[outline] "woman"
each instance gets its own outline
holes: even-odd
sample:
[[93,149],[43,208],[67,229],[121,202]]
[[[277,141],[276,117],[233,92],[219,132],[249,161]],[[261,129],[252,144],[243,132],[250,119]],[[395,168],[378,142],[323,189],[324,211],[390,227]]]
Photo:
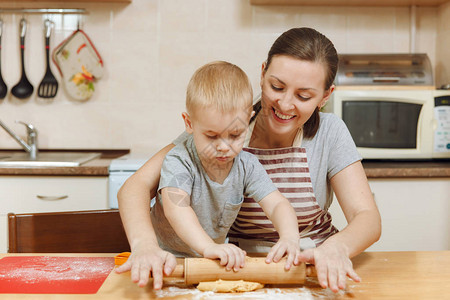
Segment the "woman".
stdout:
[[[251,122],[247,141],[246,150],[256,155],[277,187],[290,201],[296,211],[301,235],[300,245],[304,250],[301,255],[302,261],[315,264],[320,285],[324,288],[328,287],[335,292],[345,288],[347,276],[356,281],[361,280],[353,269],[350,258],[360,253],[378,239],[381,233],[380,217],[372,195],[355,145],[344,123],[334,115],[319,112],[329,98],[334,89],[333,81],[336,75],[338,59],[334,45],[324,36],[311,28],[294,28],[284,33],[275,41],[262,68],[261,79],[261,99],[255,106],[256,115]],[[133,253],[128,263],[119,268],[117,272],[123,272],[131,269],[132,279],[141,286],[147,284],[149,272],[153,274],[155,290],[162,287],[162,271],[168,276],[175,267],[175,257],[159,248],[150,219],[149,202],[156,192],[161,165],[165,155],[174,145],[170,144],[153,157],[125,183],[118,195],[121,215]],[[278,237],[272,226],[253,205],[252,199],[246,199],[240,213],[229,235],[230,240],[249,252],[259,251],[264,252]],[[348,226],[339,233],[331,224],[331,218],[327,211],[332,199],[333,190],[348,221]],[[178,143],[185,138],[183,133],[174,143]]]

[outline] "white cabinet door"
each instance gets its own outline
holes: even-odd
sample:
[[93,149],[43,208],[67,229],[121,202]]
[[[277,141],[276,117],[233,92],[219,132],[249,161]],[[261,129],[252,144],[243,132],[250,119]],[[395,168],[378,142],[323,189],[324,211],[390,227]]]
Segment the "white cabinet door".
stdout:
[[[430,179],[418,178],[416,179],[370,179],[369,182],[382,218],[382,235],[379,241],[366,250],[370,251],[421,251],[450,250],[450,178],[436,178]],[[329,212],[333,215],[333,224],[340,229],[344,228],[347,223],[335,198]]]
[[5,253],[7,249],[7,213],[11,212],[16,213],[25,213],[86,210],[104,209],[108,209],[108,177],[82,176],[0,176],[0,253]]

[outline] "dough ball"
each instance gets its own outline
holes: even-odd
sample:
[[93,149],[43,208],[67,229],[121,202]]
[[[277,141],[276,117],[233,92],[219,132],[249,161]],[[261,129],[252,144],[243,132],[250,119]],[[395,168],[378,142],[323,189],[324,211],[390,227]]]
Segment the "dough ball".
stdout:
[[197,287],[201,291],[209,291],[225,293],[236,292],[247,292],[256,290],[264,287],[264,285],[260,283],[256,282],[252,282],[241,280],[236,281],[222,280],[220,279],[216,281],[206,282],[200,282]]

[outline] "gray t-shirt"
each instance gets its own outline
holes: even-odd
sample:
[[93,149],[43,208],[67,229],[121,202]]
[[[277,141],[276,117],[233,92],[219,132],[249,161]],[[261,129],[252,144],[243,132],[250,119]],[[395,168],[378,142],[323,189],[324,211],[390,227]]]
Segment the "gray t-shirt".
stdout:
[[186,135],[166,156],[161,171],[161,175],[156,202],[151,211],[152,222],[161,248],[180,256],[199,256],[178,237],[164,215],[160,192],[163,187],[174,187],[184,190],[190,197],[190,204],[197,216],[200,223],[209,236],[217,243],[224,243],[226,236],[238,213],[243,202],[244,196],[253,198],[257,202],[277,189],[256,157],[249,153],[242,151],[235,157],[233,165],[228,175],[222,184],[212,181],[206,173],[202,166],[191,135]]
[[331,204],[333,199],[333,192],[329,180],[339,172],[348,166],[362,159],[361,155],[357,151],[356,146],[346,125],[343,120],[331,113],[320,113],[320,122],[318,130],[315,136],[309,139],[304,138],[301,145],[306,149],[311,179],[316,199],[321,208],[327,210]]
[[[363,158],[357,151],[356,146],[345,123],[340,118],[333,114],[329,113],[320,113],[320,122],[318,130],[316,134],[313,138],[303,139],[301,146],[306,149],[310,174],[314,193],[317,201],[321,208],[327,210],[331,204],[333,198],[333,194],[329,179],[345,168],[355,162],[359,161]],[[176,146],[187,138],[189,134],[184,132],[173,141]]]

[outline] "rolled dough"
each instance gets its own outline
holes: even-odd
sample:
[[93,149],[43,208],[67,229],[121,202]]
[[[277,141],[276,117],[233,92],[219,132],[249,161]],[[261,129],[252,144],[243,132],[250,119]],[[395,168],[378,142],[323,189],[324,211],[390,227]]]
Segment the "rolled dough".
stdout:
[[241,280],[237,281],[233,281],[223,280],[220,279],[216,281],[206,282],[200,282],[197,287],[200,291],[209,291],[226,293],[235,292],[244,292],[253,291],[264,287],[264,284],[256,282],[252,282]]

